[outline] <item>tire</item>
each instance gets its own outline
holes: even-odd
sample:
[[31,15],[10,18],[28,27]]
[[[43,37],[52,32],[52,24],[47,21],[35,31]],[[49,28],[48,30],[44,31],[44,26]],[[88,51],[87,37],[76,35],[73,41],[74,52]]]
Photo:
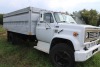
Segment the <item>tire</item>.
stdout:
[[10,33],[11,41],[12,45],[16,45],[18,42],[18,37],[15,33],[11,32],[13,33]]
[[7,31],[7,41],[10,42],[11,42],[11,32],[9,31]]
[[74,62],[75,64],[74,53],[74,49],[73,49],[69,46],[70,44],[69,45],[67,44],[61,43],[56,45],[51,49],[50,54],[51,62],[53,63],[54,67],[75,67]]
[[11,42],[14,46],[15,44],[15,40],[14,33],[11,33]]

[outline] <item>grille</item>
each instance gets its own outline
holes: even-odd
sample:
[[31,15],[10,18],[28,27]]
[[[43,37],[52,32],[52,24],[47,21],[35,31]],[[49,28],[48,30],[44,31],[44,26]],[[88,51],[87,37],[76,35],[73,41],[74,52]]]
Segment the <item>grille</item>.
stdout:
[[85,38],[85,42],[89,42],[97,40],[99,38],[100,34],[98,29],[93,29],[91,30],[86,30]]
[[99,35],[99,33],[97,32],[89,32],[88,34],[88,38],[97,38]]

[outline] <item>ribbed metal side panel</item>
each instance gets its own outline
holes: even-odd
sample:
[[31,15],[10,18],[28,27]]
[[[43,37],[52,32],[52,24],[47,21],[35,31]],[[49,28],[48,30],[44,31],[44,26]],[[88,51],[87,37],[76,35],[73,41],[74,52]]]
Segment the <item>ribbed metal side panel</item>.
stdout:
[[30,35],[35,35],[36,25],[38,21],[41,9],[32,7],[28,7],[28,8],[21,9],[10,13],[4,15],[3,18],[4,16],[3,20],[4,24],[3,22],[4,26],[3,24],[4,28],[5,28],[9,31],[15,32],[28,35],[32,34]]

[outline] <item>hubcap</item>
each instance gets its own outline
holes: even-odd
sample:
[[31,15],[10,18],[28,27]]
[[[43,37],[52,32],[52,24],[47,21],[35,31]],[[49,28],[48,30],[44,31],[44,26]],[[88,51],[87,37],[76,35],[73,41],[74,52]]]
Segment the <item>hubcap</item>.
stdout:
[[69,67],[70,65],[69,57],[68,53],[67,53],[63,51],[60,51],[56,53],[55,56],[55,62],[61,67]]

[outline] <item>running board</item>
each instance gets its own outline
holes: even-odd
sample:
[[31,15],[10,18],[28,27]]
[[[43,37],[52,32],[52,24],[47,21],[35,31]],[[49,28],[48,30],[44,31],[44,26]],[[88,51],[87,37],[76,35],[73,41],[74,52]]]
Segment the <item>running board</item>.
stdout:
[[38,40],[37,46],[34,46],[35,49],[42,51],[49,54],[50,44],[45,42],[39,41]]

